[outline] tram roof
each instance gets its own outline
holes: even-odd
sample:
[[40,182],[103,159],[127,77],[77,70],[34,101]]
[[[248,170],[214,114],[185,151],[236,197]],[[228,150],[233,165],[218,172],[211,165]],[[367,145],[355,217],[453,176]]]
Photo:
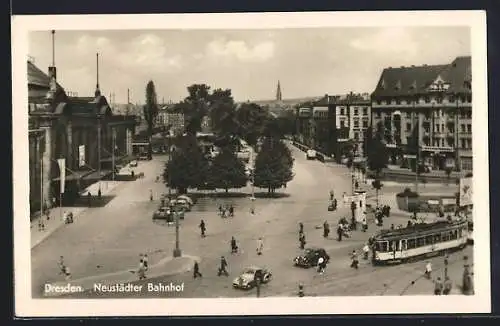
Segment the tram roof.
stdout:
[[459,226],[468,222],[466,221],[451,221],[453,222],[445,221],[437,221],[439,222],[430,223],[416,224],[410,227],[406,227],[401,229],[391,230],[382,230],[375,236],[375,240],[386,240],[394,238],[399,238],[407,236],[419,236],[423,234],[427,234],[432,233],[439,230],[444,231],[444,230]]

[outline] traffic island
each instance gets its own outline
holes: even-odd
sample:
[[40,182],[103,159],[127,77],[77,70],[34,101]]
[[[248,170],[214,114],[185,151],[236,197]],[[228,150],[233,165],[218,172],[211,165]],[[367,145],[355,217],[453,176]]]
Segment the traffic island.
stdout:
[[111,294],[126,293],[133,295],[133,292],[140,292],[146,288],[143,283],[147,282],[152,279],[165,278],[185,273],[193,269],[195,260],[200,262],[200,258],[194,256],[184,255],[181,257],[167,257],[161,260],[157,263],[149,267],[145,274],[146,278],[140,281],[137,269],[132,269],[111,273],[96,275],[78,279],[48,283],[44,287],[42,296],[47,298],[80,296],[87,297],[100,297],[107,293]]

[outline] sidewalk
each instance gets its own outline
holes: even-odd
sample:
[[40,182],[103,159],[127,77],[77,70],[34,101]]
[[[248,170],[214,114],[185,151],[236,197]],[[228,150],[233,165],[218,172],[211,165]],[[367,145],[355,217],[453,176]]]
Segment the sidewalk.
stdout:
[[[64,212],[72,212],[74,220],[75,220],[84,212],[89,208],[85,207],[60,207],[58,206],[50,209],[50,220],[47,220],[46,216],[42,216],[45,226],[44,231],[39,231],[38,226],[40,216],[38,216],[32,220],[30,225],[31,233],[31,250],[43,241],[60,227],[65,225],[62,219]],[[111,193],[120,185],[124,183],[120,181],[101,181],[101,192],[103,196],[105,196]],[[90,191],[93,195],[97,194],[99,187],[99,183],[95,183],[86,188],[85,193]]]
[[[110,273],[91,276],[74,280],[62,281],[50,284],[49,286],[58,287],[63,287],[67,286],[78,287],[78,292],[91,291],[95,291],[94,286],[97,285],[108,286],[118,284],[125,284],[139,281],[138,275],[136,273],[137,269],[129,269],[126,270]],[[162,277],[166,277],[181,274],[190,271],[194,265],[194,261],[200,262],[200,258],[194,256],[185,255],[177,258],[167,257],[155,264],[150,266],[146,274],[147,279],[152,279]],[[47,291],[47,284],[44,293],[44,297],[52,297],[65,295],[68,293],[64,293],[52,291]]]

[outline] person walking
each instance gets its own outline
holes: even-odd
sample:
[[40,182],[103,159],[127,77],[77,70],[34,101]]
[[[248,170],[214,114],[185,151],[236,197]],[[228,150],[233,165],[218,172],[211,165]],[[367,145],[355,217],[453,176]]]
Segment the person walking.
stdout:
[[431,279],[432,269],[432,265],[430,261],[428,262],[427,263],[425,267],[425,271],[424,275],[428,278],[426,279]]
[[221,256],[220,266],[218,272],[218,276],[225,275],[225,276],[229,276],[229,274],[227,270],[228,264],[224,256]]
[[299,225],[299,235],[303,233],[304,233],[304,226],[302,222],[300,222]]
[[146,270],[142,256],[139,263],[138,271],[137,272],[140,281],[141,280],[146,279]]
[[327,221],[326,220],[323,224],[323,236],[324,238],[328,238],[330,230],[330,229],[329,225]]
[[353,268],[358,269],[359,265],[359,263],[356,251],[354,249],[353,252],[351,254],[351,259],[352,261],[350,267]]
[[325,259],[322,257],[321,256],[318,260],[318,267],[317,271],[319,274],[323,274],[324,270],[324,265]]
[[369,243],[365,243],[365,245],[363,247],[363,256],[364,254],[363,258],[366,260],[368,260],[369,256],[370,248],[368,244]]
[[363,217],[362,224],[362,228],[363,232],[366,232],[368,230],[368,226],[367,222],[366,217]]
[[201,233],[201,237],[205,238],[204,237],[206,236],[205,231],[206,233],[206,226],[204,220],[202,219],[199,225],[199,226]]
[[329,194],[330,196],[330,201],[333,201],[334,197],[334,191],[332,190],[331,189]]
[[298,295],[299,297],[303,297],[305,296],[304,291],[304,285],[301,283],[299,283],[298,288]]
[[150,201],[153,201],[153,194],[152,189],[149,190],[150,194]]
[[144,254],[142,260],[143,258],[143,264],[146,272],[148,269],[148,255],[146,254]]
[[337,239],[338,241],[342,241],[343,231],[342,225],[340,223],[337,228]]
[[437,280],[434,281],[434,295],[441,295],[443,292],[443,284],[440,277],[438,277]]
[[305,248],[306,241],[305,236],[304,232],[303,234],[302,232],[299,237],[299,246],[301,250],[304,250]]
[[89,208],[91,207],[92,195],[90,191],[88,191],[87,196],[87,203]]
[[231,239],[230,243],[231,249],[231,254],[233,254],[238,252],[238,248],[237,243],[234,237],[234,235]]
[[264,246],[262,237],[259,237],[257,247],[257,255],[262,255],[263,253],[263,246]]
[[68,280],[70,279],[71,275],[69,268],[67,267],[65,263],[64,258],[63,256],[60,256],[59,262],[60,274],[64,275],[65,279]]
[[230,217],[234,217],[234,208],[232,204],[229,206],[229,215]]
[[201,277],[200,278],[203,276],[200,272],[199,270],[199,266],[198,261],[196,261],[194,262],[193,273],[193,278]]

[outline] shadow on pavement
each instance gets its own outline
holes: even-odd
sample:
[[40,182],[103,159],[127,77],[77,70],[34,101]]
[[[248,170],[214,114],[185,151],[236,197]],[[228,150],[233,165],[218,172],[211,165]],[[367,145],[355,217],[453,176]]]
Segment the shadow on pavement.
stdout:
[[256,198],[286,198],[290,197],[290,194],[286,193],[276,193],[260,192],[256,192],[255,195]]
[[[115,195],[104,195],[99,198],[96,197],[92,197],[90,207],[93,208],[98,207],[103,207],[105,206],[117,196]],[[88,198],[85,196],[81,196],[83,197],[78,198],[75,202],[66,204],[65,207],[89,207],[88,203],[89,205]]]

